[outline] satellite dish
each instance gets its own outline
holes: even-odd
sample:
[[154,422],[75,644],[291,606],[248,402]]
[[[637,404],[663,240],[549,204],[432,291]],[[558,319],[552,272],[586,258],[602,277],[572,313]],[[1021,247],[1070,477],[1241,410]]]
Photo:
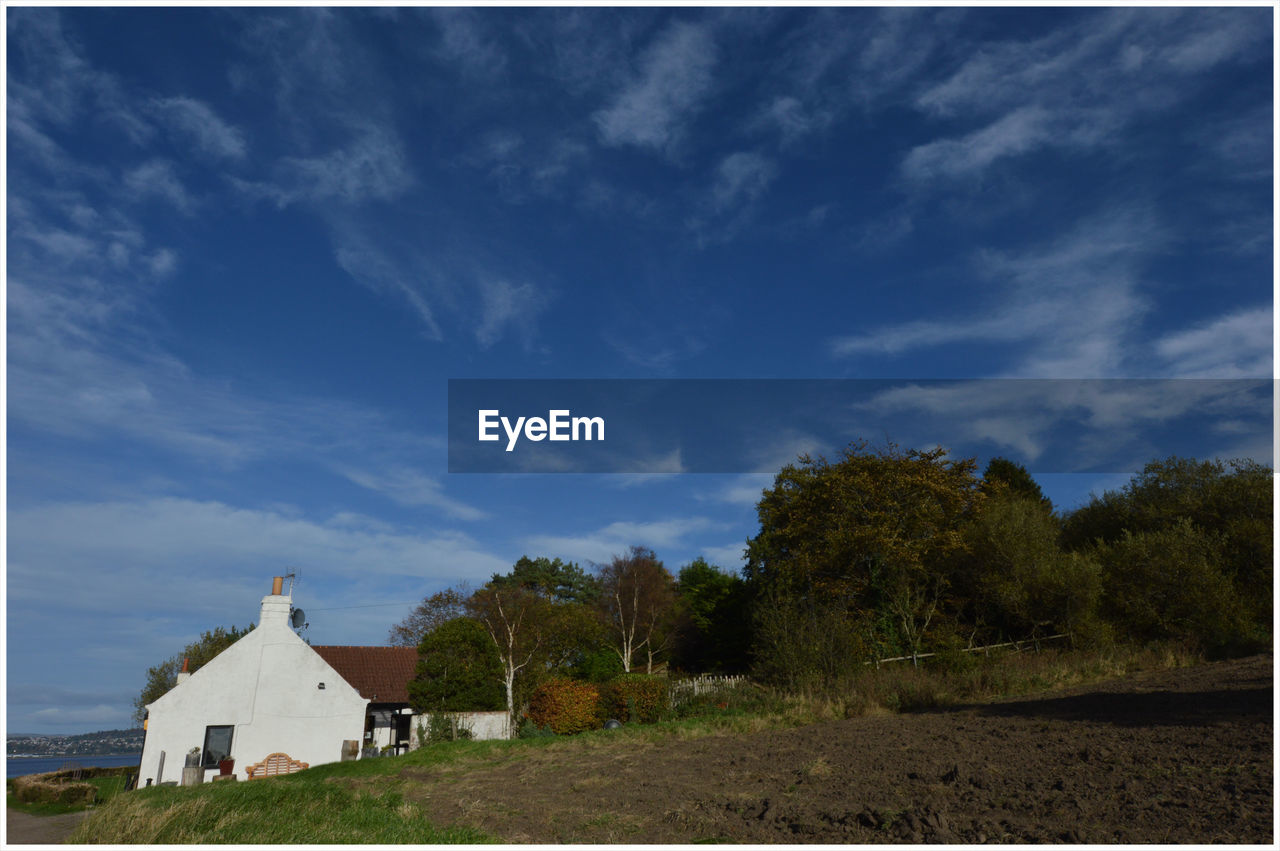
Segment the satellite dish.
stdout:
[[290,621],[293,628],[296,629],[302,628],[306,624],[304,610],[297,608],[292,610]]

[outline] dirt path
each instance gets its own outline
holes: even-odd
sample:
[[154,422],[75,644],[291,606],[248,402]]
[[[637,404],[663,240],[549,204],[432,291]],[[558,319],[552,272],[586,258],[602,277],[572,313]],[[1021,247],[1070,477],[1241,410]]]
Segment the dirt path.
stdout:
[[438,824],[472,824],[509,842],[580,842],[681,843],[715,839],[751,843],[1015,842],[1130,843],[1270,843],[1273,837],[1272,658],[1256,657],[1179,670],[1158,672],[1047,697],[899,716],[861,718],[788,730],[651,743],[566,741],[547,748],[442,769],[407,769],[408,796],[423,805]]
[[35,816],[10,809],[6,809],[6,844],[62,844],[71,833],[87,815],[88,811],[49,816]]

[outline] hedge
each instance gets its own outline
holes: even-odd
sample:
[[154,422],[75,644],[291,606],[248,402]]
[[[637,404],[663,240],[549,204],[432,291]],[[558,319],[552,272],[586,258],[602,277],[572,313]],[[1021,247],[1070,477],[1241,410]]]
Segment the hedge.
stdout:
[[23,803],[58,803],[72,805],[94,803],[97,797],[97,788],[92,784],[85,782],[61,782],[56,773],[51,773],[20,776],[13,779],[11,789],[16,800]]
[[599,692],[593,684],[555,677],[540,684],[534,692],[529,703],[528,717],[540,727],[548,727],[557,734],[573,734],[597,728],[599,724],[598,710]]
[[639,674],[624,674],[612,680],[604,686],[601,703],[604,716],[626,722],[652,723],[657,721],[669,706],[667,677]]

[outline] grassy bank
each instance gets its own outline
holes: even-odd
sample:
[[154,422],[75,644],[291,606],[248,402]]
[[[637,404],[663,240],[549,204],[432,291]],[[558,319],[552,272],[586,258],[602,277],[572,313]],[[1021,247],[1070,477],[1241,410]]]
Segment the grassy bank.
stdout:
[[661,723],[577,735],[496,742],[456,742],[433,745],[403,756],[321,766],[283,778],[262,781],[208,784],[192,788],[152,788],[120,795],[94,811],[69,841],[121,844],[173,843],[432,844],[497,841],[472,829],[432,824],[409,799],[405,768],[445,772],[466,771],[469,764],[521,759],[548,748],[567,765],[584,751],[615,745],[620,738],[653,744],[704,736],[733,735],[860,716],[927,709],[1058,689],[1116,677],[1139,670],[1153,670],[1194,664],[1197,656],[1167,649],[1115,650],[1100,654],[1070,651],[1012,654],[986,659],[962,655],[934,660],[917,669],[908,664],[871,670],[834,693],[786,695],[755,686],[741,687],[682,705]]

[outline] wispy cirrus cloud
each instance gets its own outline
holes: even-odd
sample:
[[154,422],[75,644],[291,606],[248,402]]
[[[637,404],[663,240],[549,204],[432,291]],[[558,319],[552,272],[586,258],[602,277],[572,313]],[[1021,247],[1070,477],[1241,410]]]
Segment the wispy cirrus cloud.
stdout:
[[335,202],[353,206],[369,201],[386,201],[402,195],[413,185],[414,177],[398,138],[384,128],[372,127],[358,132],[345,144],[320,155],[305,157],[290,156],[281,158],[273,167],[275,175],[269,182],[234,178],[232,182],[249,196],[268,199],[281,208],[298,203],[321,204]]
[[1165,238],[1150,217],[1137,211],[1121,211],[1087,220],[1066,236],[1041,246],[1018,251],[985,251],[975,258],[979,271],[998,285],[981,309],[964,315],[886,325],[864,333],[829,340],[829,351],[836,357],[901,354],[955,343],[992,342],[1023,345],[1024,351],[1008,374],[1048,377],[1080,378],[1116,375],[1134,358],[1132,329],[1148,310],[1148,299],[1141,293],[1140,274],[1143,262]]
[[135,198],[143,200],[157,198],[167,202],[183,214],[190,214],[193,210],[195,202],[178,176],[173,163],[162,159],[152,159],[124,174],[123,185]]
[[657,36],[641,60],[638,72],[612,99],[610,105],[595,114],[594,119],[603,142],[613,146],[629,145],[659,151],[671,151],[684,138],[687,122],[697,111],[711,91],[716,55],[715,41],[707,25],[679,21],[670,25]]
[[996,161],[1035,149],[1055,138],[1049,112],[1037,107],[1026,107],[1004,115],[988,126],[957,139],[943,139],[913,148],[907,155],[902,166],[904,174],[914,182],[934,181],[939,178],[954,178],[980,173]]
[[1148,10],[1118,9],[1099,15],[1082,16],[1079,22],[1038,38],[984,43],[972,46],[972,55],[944,79],[924,85],[913,102],[921,112],[953,122],[960,118],[984,122],[979,128],[920,144],[907,153],[902,166],[905,176],[920,183],[938,177],[977,176],[1006,158],[1047,147],[1086,148],[1124,144],[1125,137],[1117,131],[1143,115],[1164,109],[1195,94],[1206,69],[1256,55],[1266,44],[1266,28],[1252,26],[1245,15],[1211,13],[1201,14],[1179,9]]
[[190,97],[153,98],[151,108],[176,137],[201,153],[215,159],[241,160],[246,156],[247,146],[244,132],[223,120],[208,104]]
[[1274,312],[1271,306],[1239,310],[1210,320],[1184,330],[1168,334],[1154,341],[1155,353],[1165,360],[1170,371],[1181,378],[1238,378],[1271,376],[1273,367],[1273,344]]

